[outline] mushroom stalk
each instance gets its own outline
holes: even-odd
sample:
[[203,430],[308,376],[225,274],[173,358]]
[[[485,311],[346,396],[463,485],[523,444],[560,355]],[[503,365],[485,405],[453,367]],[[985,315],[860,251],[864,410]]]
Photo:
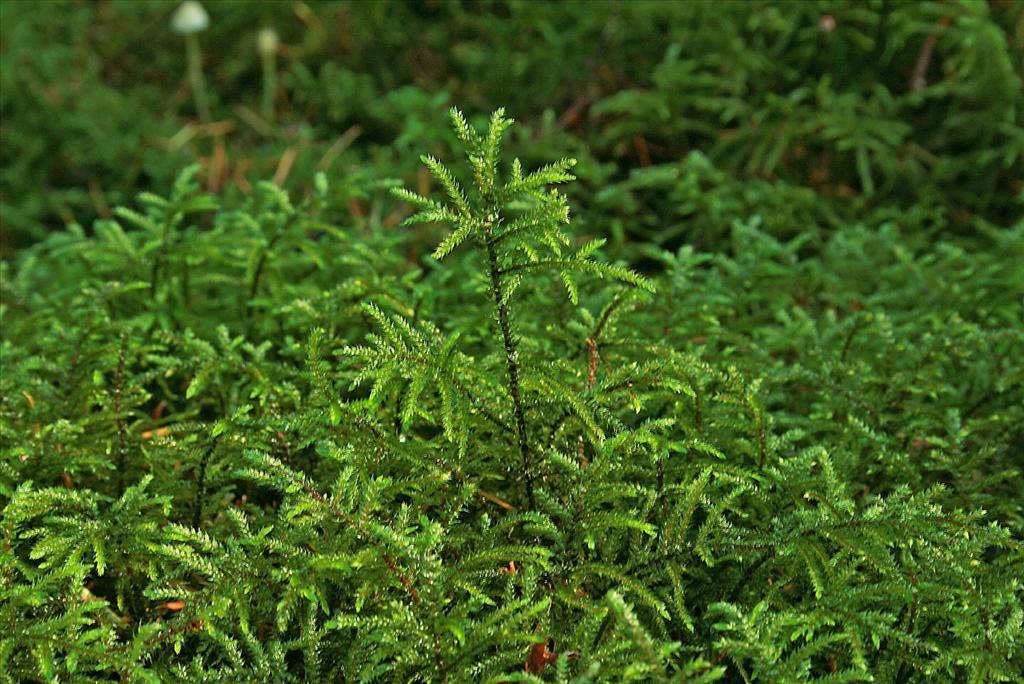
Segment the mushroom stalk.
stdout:
[[205,85],[205,81],[202,68],[202,55],[197,32],[185,34],[189,82],[192,90],[196,108],[200,119],[204,123],[210,120],[210,110]]
[[276,31],[271,28],[264,28],[259,33],[257,39],[257,46],[261,57],[262,77],[262,102],[261,113],[266,120],[272,122],[274,117],[274,104],[277,87],[277,80],[276,57],[279,41]]

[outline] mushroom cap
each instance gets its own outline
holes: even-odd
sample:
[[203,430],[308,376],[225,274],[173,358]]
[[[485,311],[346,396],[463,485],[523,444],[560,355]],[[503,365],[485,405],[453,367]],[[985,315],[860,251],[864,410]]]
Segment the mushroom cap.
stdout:
[[260,30],[257,35],[257,45],[259,53],[264,55],[276,53],[279,45],[279,38],[277,33],[273,28],[265,27]]
[[187,34],[199,32],[207,28],[209,24],[209,15],[201,3],[196,0],[187,0],[181,3],[172,16],[171,24],[173,29],[178,33]]

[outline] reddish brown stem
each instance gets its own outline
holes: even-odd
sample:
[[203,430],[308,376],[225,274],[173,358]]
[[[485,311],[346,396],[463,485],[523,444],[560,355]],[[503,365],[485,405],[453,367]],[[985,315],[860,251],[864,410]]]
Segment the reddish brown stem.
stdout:
[[590,350],[588,372],[588,380],[587,385],[588,389],[592,390],[595,382],[598,357],[598,351],[596,343],[592,338],[587,338],[586,343]]

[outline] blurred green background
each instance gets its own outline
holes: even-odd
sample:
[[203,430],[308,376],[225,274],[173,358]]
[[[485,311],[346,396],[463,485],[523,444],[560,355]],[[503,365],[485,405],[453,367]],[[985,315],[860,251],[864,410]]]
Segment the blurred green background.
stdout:
[[[1008,226],[1021,212],[1024,129],[1021,125],[1024,3],[1008,0],[817,2],[587,2],[477,1],[361,2],[227,1],[206,3],[211,25],[197,37],[212,113],[201,122],[187,76],[185,38],[170,27],[177,3],[124,0],[0,3],[0,159],[0,220],[4,255],[70,223],[88,226],[141,191],[163,192],[183,166],[201,161],[205,187],[229,203],[251,192],[253,182],[267,178],[301,194],[319,169],[347,189],[343,208],[360,217],[378,211],[385,226],[395,222],[393,202],[376,192],[374,182],[396,177],[415,184],[418,153],[451,137],[443,111],[450,104],[483,115],[502,105],[523,124],[511,150],[532,164],[571,154],[582,160],[572,202],[586,232],[607,235],[628,255],[632,244],[718,248],[731,220],[757,214],[772,235],[820,234],[854,221],[870,226],[894,221],[914,236],[972,232],[980,225]],[[260,29],[272,29],[280,40],[276,52],[262,57],[257,46]]]

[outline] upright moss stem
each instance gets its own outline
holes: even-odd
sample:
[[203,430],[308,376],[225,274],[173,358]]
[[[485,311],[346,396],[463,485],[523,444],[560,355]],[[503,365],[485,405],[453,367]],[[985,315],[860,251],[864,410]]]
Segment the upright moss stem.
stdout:
[[202,513],[206,489],[206,474],[208,462],[216,446],[217,439],[216,436],[204,451],[199,463],[196,478],[196,489],[193,510],[193,515],[192,524],[194,528],[198,529],[202,519]]
[[[522,459],[527,499],[531,508],[536,508],[531,457],[519,380],[518,354],[514,337],[511,330],[508,302],[505,298],[501,280],[502,276],[499,267],[495,248],[488,238],[486,244],[493,297],[498,316],[498,322],[502,334],[509,378],[509,388],[514,408],[518,441]],[[489,239],[493,230],[493,220],[488,230]]]
[[118,437],[117,478],[117,495],[119,499],[124,494],[125,471],[127,467],[128,440],[127,433],[124,423],[123,408],[123,392],[125,381],[127,335],[122,333],[120,340],[117,369],[114,392],[114,402],[115,418]]

